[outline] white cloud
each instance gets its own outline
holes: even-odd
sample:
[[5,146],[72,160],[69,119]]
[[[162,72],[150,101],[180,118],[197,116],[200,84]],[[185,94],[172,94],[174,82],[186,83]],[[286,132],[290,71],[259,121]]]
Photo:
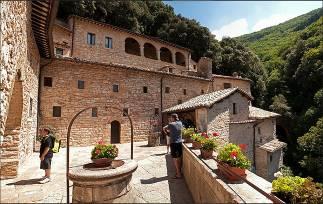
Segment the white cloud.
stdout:
[[258,31],[264,28],[276,25],[283,22],[288,20],[296,16],[290,15],[275,14],[267,18],[265,18],[258,20],[252,28],[252,32]]
[[224,36],[235,37],[245,34],[249,32],[248,23],[246,19],[244,18],[240,18],[242,19],[238,19],[228,24],[223,26],[219,29],[215,30],[212,31],[212,34],[216,35],[216,39],[221,40]]

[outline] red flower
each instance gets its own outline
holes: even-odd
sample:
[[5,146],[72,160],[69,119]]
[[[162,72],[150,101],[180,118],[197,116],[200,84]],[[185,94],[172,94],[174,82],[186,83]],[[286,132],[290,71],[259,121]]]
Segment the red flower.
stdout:
[[103,144],[103,140],[102,139],[98,141],[98,144]]
[[236,159],[236,158],[238,154],[238,152],[234,151],[233,150],[230,154],[230,157]]
[[207,135],[206,131],[205,133],[204,131],[201,135],[204,137],[208,136]]
[[101,151],[97,149],[95,152],[97,155],[101,153]]
[[219,133],[215,132],[214,131],[213,136],[217,137],[215,136],[219,136]]
[[239,144],[240,149],[245,150],[246,150],[247,146],[247,144]]

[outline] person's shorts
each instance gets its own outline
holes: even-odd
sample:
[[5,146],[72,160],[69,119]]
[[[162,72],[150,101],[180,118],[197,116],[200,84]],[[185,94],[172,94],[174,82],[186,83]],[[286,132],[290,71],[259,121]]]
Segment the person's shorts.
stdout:
[[51,162],[52,158],[48,158],[44,157],[46,158],[42,161],[41,161],[40,165],[40,169],[45,169],[43,170],[47,169],[51,169]]
[[168,146],[170,143],[170,137],[168,136],[166,136],[166,141]]
[[182,143],[171,143],[170,145],[171,151],[171,155],[173,158],[177,158],[182,156]]

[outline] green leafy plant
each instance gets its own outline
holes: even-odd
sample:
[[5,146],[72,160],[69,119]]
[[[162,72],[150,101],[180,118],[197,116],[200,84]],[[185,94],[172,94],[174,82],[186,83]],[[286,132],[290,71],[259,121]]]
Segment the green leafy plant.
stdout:
[[196,134],[192,134],[191,138],[193,141],[200,142],[200,143],[206,138],[204,137],[203,137],[201,133],[194,133]]
[[101,141],[99,141],[92,150],[91,155],[91,159],[108,158],[114,159],[115,158],[118,156],[118,147],[117,149],[116,145],[109,144],[105,144]]
[[222,162],[229,164],[231,166],[240,168],[245,169],[249,169],[251,165],[251,163],[249,159],[245,156],[241,149],[242,148],[246,148],[246,145],[242,144],[240,146],[230,143],[227,144],[221,148],[218,154],[217,159]]
[[216,149],[218,145],[217,146],[216,138],[206,138],[206,139],[202,141],[202,148],[200,149],[207,150],[216,150]]
[[186,139],[192,136],[192,133],[193,135],[195,133],[195,129],[193,128],[184,128],[182,131],[182,136],[185,140]]

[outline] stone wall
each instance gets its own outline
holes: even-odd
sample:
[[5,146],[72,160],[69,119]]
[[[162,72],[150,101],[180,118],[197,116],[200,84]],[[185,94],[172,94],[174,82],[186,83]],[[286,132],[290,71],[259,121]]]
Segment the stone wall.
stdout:
[[268,119],[264,119],[263,122],[262,122],[256,126],[255,135],[256,133],[256,143],[257,145],[261,145],[266,143],[274,139],[275,139],[276,127],[276,119],[274,118],[266,118]]
[[214,90],[220,90],[224,89],[224,83],[230,83],[231,85],[231,87],[238,87],[246,92],[251,95],[250,84],[250,80],[246,79],[229,76],[217,75],[213,75],[214,82],[213,85]]
[[67,28],[61,25],[57,24],[56,23],[53,27],[53,36],[54,50],[55,53],[57,47],[63,49],[63,56],[67,57],[70,56],[71,56],[71,49],[72,43],[71,45],[72,39],[72,32]]
[[1,178],[14,177],[17,173],[18,165],[24,162],[25,158],[29,156],[33,150],[33,140],[36,134],[37,118],[38,85],[39,65],[40,58],[38,51],[33,35],[31,25],[31,2],[25,1],[1,1],[1,68],[1,135],[3,135],[3,141],[1,145]]
[[[135,141],[140,141],[147,140],[147,137],[151,131],[151,120],[155,118],[155,109],[157,108],[161,118],[161,95],[160,90],[162,82],[163,94],[163,109],[176,105],[179,100],[185,101],[200,94],[201,89],[207,90],[210,84],[210,81],[172,75],[164,75],[157,73],[110,66],[101,64],[80,62],[64,59],[56,59],[50,64],[42,68],[41,79],[41,89],[40,120],[41,126],[51,126],[57,129],[58,135],[62,140],[64,145],[67,132],[68,123],[75,114],[82,109],[87,107],[98,106],[98,117],[91,117],[91,110],[81,114],[80,118],[75,121],[71,135],[71,144],[77,146],[83,146],[92,145],[101,138],[108,142],[111,142],[111,122],[115,120],[119,121],[121,125],[121,143],[130,142],[130,126],[127,118],[123,116],[121,112],[117,110],[105,110],[101,107],[108,105],[122,109],[127,108],[134,124],[134,137]],[[61,117],[53,117],[53,106],[61,106]],[[52,87],[44,86],[43,81],[44,77],[52,77]],[[84,80],[84,89],[78,89],[78,80]],[[119,92],[113,92],[112,86],[115,84],[119,85]],[[143,86],[147,87],[147,93],[143,93]],[[169,87],[169,93],[165,93],[166,87]],[[182,92],[185,87],[186,95]],[[190,82],[190,86],[186,85]]]

